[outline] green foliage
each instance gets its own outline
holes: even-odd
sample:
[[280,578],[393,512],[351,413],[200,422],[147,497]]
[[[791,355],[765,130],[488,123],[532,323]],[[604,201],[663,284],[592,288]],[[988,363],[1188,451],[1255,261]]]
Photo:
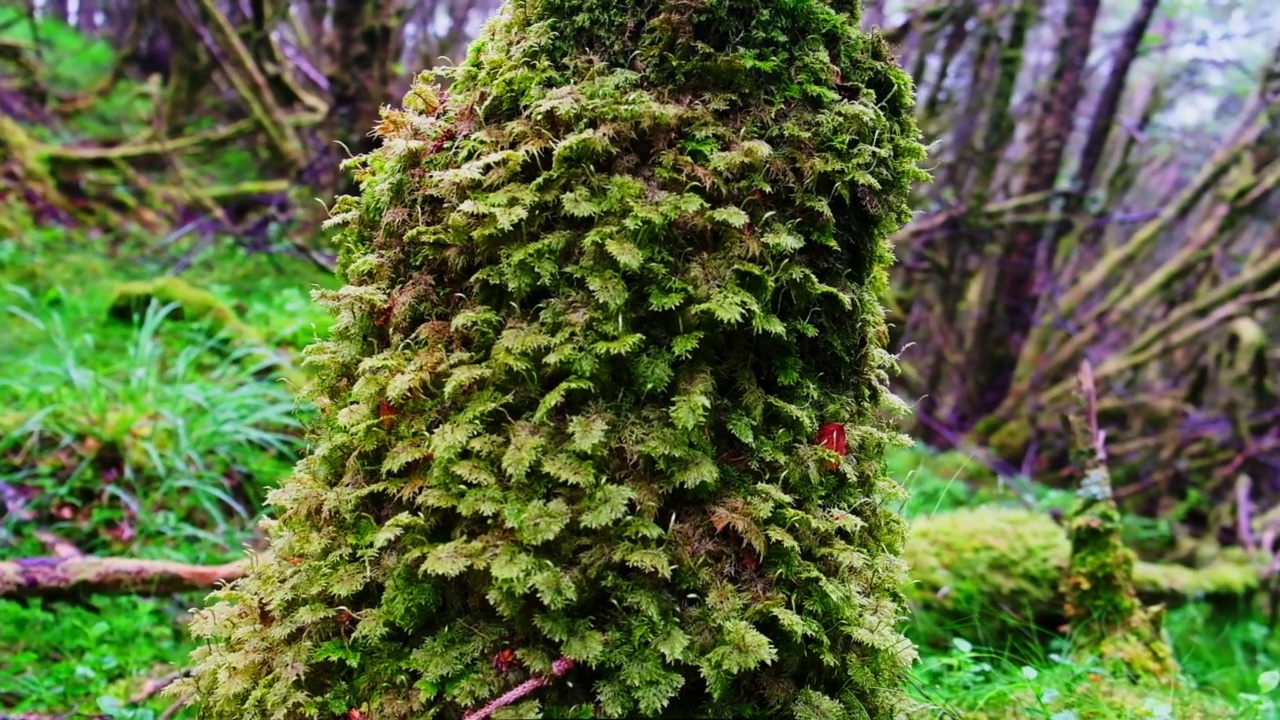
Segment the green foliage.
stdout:
[[[181,666],[192,645],[185,632],[175,625],[174,618],[178,611],[170,602],[129,597],[96,597],[87,603],[42,603],[38,600],[25,604],[0,599],[0,706],[10,713],[81,713],[136,720],[154,720],[172,702],[158,697],[139,707],[130,705],[129,698],[140,691],[146,678],[160,678]],[[128,705],[125,711],[111,711]]]
[[[103,85],[115,62],[115,52],[107,40],[87,36],[57,20],[39,17],[34,24],[27,20],[24,7],[0,7],[0,39],[28,48],[41,48],[27,54],[38,59],[33,68],[36,74],[33,79],[49,90],[70,97],[83,93],[92,94],[94,100],[56,123],[35,123],[24,128],[35,139],[47,142],[74,140],[114,141],[146,131],[153,114],[153,92],[138,83],[124,79],[109,86]],[[0,68],[12,72],[17,69],[6,60],[0,58]],[[24,72],[18,71],[14,76],[21,77]]]
[[67,92],[89,89],[110,69],[113,54],[107,40],[87,37],[60,21],[45,17],[37,17],[34,23],[29,21],[26,11],[22,6],[0,7],[0,39],[29,46],[39,44],[48,56],[75,61],[54,63],[48,65],[48,75],[42,79],[54,89]]
[[1073,659],[1065,651],[1065,642],[1052,652],[1027,645],[1013,663],[1003,649],[993,652],[957,638],[945,652],[925,655],[916,674],[923,696],[936,707],[936,717],[962,717],[968,720],[1174,720],[1211,720],[1217,718],[1258,718],[1244,703],[1232,703],[1192,688],[1173,688],[1148,679],[1137,683],[1122,675],[1114,675],[1095,659]]
[[[891,364],[880,298],[891,253],[886,238],[909,218],[907,199],[923,154],[911,116],[913,90],[881,39],[860,34],[850,9],[818,0],[669,2],[508,2],[476,43],[446,94],[423,77],[398,109],[383,113],[380,150],[350,162],[364,193],[334,203],[346,288],[315,295],[335,313],[332,337],[308,349],[317,380],[310,394],[324,415],[311,453],[273,496],[273,554],[198,616],[197,675],[188,683],[209,718],[327,717],[354,709],[379,718],[459,717],[568,655],[579,667],[529,701],[544,717],[729,715],[737,717],[901,717],[907,702],[897,687],[915,652],[901,634],[904,523],[885,503],[902,500],[902,488],[884,475],[883,450],[898,439],[882,419]],[[850,446],[845,459],[814,444],[818,426],[842,423]],[[504,671],[491,658],[509,648],[517,661]]]
[[911,447],[892,447],[886,453],[886,463],[889,476],[900,479],[910,494],[902,509],[903,516],[911,518],[1008,499],[1009,493],[1001,493],[995,474],[983,466],[977,459],[957,450],[938,451],[916,442]]
[[[914,518],[905,552],[912,580],[908,592],[913,611],[909,635],[922,644],[946,644],[954,635],[990,646],[1046,641],[1055,635],[1064,618],[1064,581],[1068,579],[1071,550],[1066,528],[1046,513],[1018,508],[986,506]],[[1140,561],[1132,567],[1134,588],[1145,597],[1204,598],[1223,608],[1246,601],[1259,589],[1258,569],[1239,553],[1224,552],[1197,567]]]
[[[186,536],[231,549],[261,505],[266,484],[287,473],[298,450],[293,400],[286,388],[270,377],[274,359],[265,360],[253,350],[214,351],[215,340],[191,333],[162,338],[163,319],[173,308],[151,306],[122,347],[105,355],[92,334],[73,334],[58,307],[44,306],[27,293],[14,289],[22,301],[5,309],[11,323],[39,333],[46,348],[9,363],[9,375],[0,381],[0,395],[9,402],[0,417],[0,474],[32,498],[26,507],[41,521],[89,551],[101,548],[127,553],[139,543]],[[5,537],[23,533],[33,525],[28,518],[6,517],[0,531]]]

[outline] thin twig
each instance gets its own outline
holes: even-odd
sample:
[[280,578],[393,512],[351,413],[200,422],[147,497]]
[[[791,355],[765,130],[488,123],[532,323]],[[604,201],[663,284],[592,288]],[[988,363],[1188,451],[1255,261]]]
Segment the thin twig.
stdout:
[[[479,710],[465,714],[463,720],[484,720],[497,710],[515,702],[537,689],[550,683],[550,679],[545,676],[536,676],[510,691]],[[568,658],[562,657],[554,662],[552,668],[552,677],[561,677],[574,667],[574,661]]]

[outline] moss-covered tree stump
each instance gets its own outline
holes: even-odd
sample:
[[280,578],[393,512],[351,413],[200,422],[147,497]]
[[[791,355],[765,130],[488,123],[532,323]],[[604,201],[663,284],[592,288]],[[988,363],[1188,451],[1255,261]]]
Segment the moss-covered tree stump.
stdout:
[[895,438],[882,419],[891,364],[880,298],[892,255],[886,237],[910,218],[906,200],[923,153],[912,117],[912,88],[882,39],[858,32],[855,2],[808,0],[512,0],[487,27],[445,93],[423,78],[377,128],[381,149],[351,162],[363,192],[335,203],[346,288],[317,295],[337,316],[331,339],[310,347],[314,400],[323,412],[310,455],[272,497],[279,515],[269,526],[274,554],[200,613],[193,630],[206,640],[189,683],[205,718],[457,718],[572,660],[573,669],[498,712],[517,717],[897,718],[907,706],[899,685],[915,651],[902,635],[905,522],[887,506],[903,492],[883,471],[883,449]]

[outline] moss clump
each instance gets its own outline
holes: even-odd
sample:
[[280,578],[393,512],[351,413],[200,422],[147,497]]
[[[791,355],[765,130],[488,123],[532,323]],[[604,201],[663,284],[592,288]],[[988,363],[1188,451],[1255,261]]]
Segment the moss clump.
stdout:
[[910,570],[910,598],[915,610],[911,629],[917,642],[944,644],[956,634],[997,646],[1014,637],[1047,626],[1051,631],[1054,616],[1061,618],[1061,587],[1071,550],[1064,529],[1045,514],[1016,508],[983,507],[918,518],[913,523],[905,554]]
[[263,341],[254,328],[243,322],[229,306],[213,294],[176,277],[163,277],[151,280],[122,283],[116,287],[109,304],[108,315],[114,319],[127,322],[145,311],[153,301],[162,306],[169,305],[175,306],[169,317],[175,320],[206,322],[212,330],[238,341],[259,344]]
[[[520,717],[896,718],[906,711],[900,684],[915,652],[901,634],[904,521],[885,504],[903,494],[884,472],[883,449],[896,439],[881,418],[891,364],[880,297],[892,255],[886,237],[909,219],[908,199],[923,153],[912,117],[912,88],[882,39],[857,30],[856,4],[818,0],[520,0],[507,3],[478,39],[446,94],[423,78],[378,127],[382,148],[352,162],[363,194],[335,203],[346,288],[317,295],[337,316],[330,339],[310,347],[315,400],[324,414],[310,455],[272,498],[280,514],[269,526],[274,552],[192,624],[205,641],[190,683],[206,718],[459,718],[568,656],[577,668],[506,710]],[[844,457],[814,441],[823,424],[829,447],[848,448]]]
[[1163,631],[1163,605],[1144,606],[1139,598],[1134,580],[1136,555],[1122,544],[1120,514],[1108,495],[1105,499],[1087,495],[1087,485],[1069,521],[1068,533],[1071,543],[1071,558],[1065,583],[1067,619],[1071,624],[1076,652],[1082,656],[1096,655],[1107,661],[1115,662],[1136,677],[1177,679],[1179,670]]
[[1160,679],[1177,684],[1180,672],[1163,629],[1163,606],[1143,606],[1134,583],[1135,553],[1123,544],[1121,515],[1112,495],[1104,435],[1099,429],[1097,417],[1097,396],[1090,365],[1086,361],[1078,374],[1078,396],[1082,413],[1070,418],[1073,457],[1083,476],[1066,523],[1072,554],[1064,587],[1066,595],[1065,612],[1073,632],[1073,651],[1080,657],[1098,657],[1136,678]]
[[[1055,632],[1065,618],[1064,586],[1071,559],[1071,546],[1066,529],[1047,514],[1014,507],[983,506],[914,519],[904,554],[910,569],[911,581],[907,593],[914,610],[911,628],[915,640],[924,643],[946,645],[956,634],[988,644],[1000,645],[1027,632]],[[1141,599],[1171,603],[1198,598],[1225,600],[1245,597],[1259,589],[1258,571],[1245,556],[1225,552],[1199,567],[1140,561],[1133,566],[1133,584]]]

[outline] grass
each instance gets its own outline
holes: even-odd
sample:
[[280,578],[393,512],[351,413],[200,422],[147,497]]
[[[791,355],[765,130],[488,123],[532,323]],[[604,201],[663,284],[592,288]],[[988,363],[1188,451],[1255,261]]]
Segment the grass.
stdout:
[[[160,249],[155,238],[121,231],[106,239],[87,231],[38,225],[17,208],[0,207],[0,430],[0,482],[25,499],[19,514],[0,514],[0,560],[42,555],[49,552],[32,531],[47,530],[88,553],[213,563],[242,558],[244,543],[252,538],[266,491],[289,473],[304,445],[300,437],[308,416],[271,362],[273,355],[292,355],[328,328],[329,316],[309,301],[309,290],[337,282],[299,260],[244,253],[227,237],[206,248],[194,238],[180,238]],[[148,679],[160,678],[184,664],[192,642],[183,629],[186,609],[200,605],[202,593],[177,597],[89,597],[78,601],[28,602],[0,599],[0,713],[62,714],[73,711],[122,718],[156,718],[173,700],[159,696],[138,707],[128,701]],[[129,322],[108,318],[108,305],[118,283],[166,275],[180,257],[189,265],[179,276],[215,294],[256,329],[264,344],[254,348],[225,342],[200,323],[175,320],[173,308],[153,305]]]
[[[0,711],[104,714],[109,717],[154,720],[173,700],[155,697],[138,707],[126,701],[142,690],[146,679],[163,677],[181,667],[192,646],[178,619],[180,603],[170,600],[123,597],[96,597],[83,604],[0,601]],[[177,717],[190,717],[195,714],[188,711]]]
[[[0,383],[10,408],[10,427],[0,438],[0,469],[7,465],[10,484],[23,486],[33,497],[29,507],[49,528],[92,551],[136,553],[145,545],[174,539],[199,541],[229,550],[262,504],[265,488],[288,472],[297,455],[299,422],[290,390],[269,379],[273,364],[249,350],[222,351],[219,340],[205,338],[190,330],[171,332],[176,351],[165,346],[161,333],[172,308],[151,307],[121,348],[104,354],[90,334],[72,335],[57,311],[40,312],[31,296],[15,289],[27,307],[10,306],[7,311],[43,334],[51,350],[17,363],[15,376]],[[96,538],[84,530],[97,529]]]
[[[306,418],[267,354],[292,353],[327,328],[328,318],[307,300],[311,285],[333,282],[298,262],[245,255],[227,241],[195,258],[185,277],[225,299],[268,340],[262,348],[229,344],[198,323],[174,321],[173,308],[153,305],[131,322],[109,320],[106,307],[116,283],[163,274],[166,258],[132,253],[124,244],[118,260],[107,259],[89,238],[35,228],[10,215],[25,231],[0,243],[0,366],[0,481],[25,498],[21,514],[0,516],[0,560],[47,553],[33,530],[46,530],[90,553],[214,563],[239,558],[260,514],[265,492],[289,472],[303,446],[300,437]],[[164,598],[102,597],[51,603],[0,600],[0,714],[82,712],[121,718],[157,718],[173,699],[156,697],[139,706],[128,701],[146,682],[181,667],[192,645],[183,628],[184,612],[202,601],[200,594]]]

